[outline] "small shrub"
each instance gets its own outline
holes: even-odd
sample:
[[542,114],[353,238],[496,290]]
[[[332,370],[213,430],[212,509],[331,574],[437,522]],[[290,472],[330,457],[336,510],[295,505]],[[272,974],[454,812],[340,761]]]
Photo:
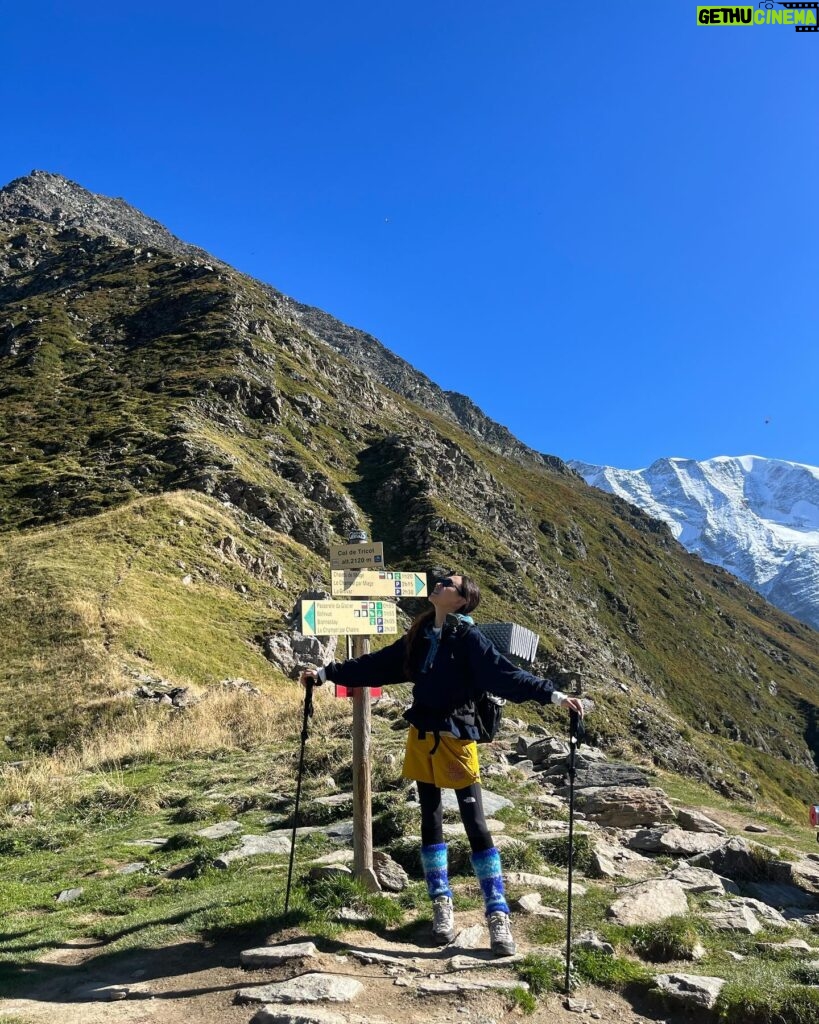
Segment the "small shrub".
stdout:
[[815,963],[809,963],[805,964],[797,964],[792,970],[791,975],[794,981],[800,984],[805,985],[819,986],[819,964]]
[[420,843],[416,840],[412,840],[404,838],[399,838],[389,844],[387,850],[390,855],[408,874],[410,878],[423,879],[423,873],[420,855]]
[[[569,859],[569,837],[566,835],[540,840],[538,845],[543,857],[549,862],[559,866],[568,867]],[[594,849],[594,841],[586,832],[573,835],[573,868],[586,873],[589,870]]]
[[502,851],[501,858],[504,869],[534,872],[539,871],[542,867],[542,859],[534,846],[528,843],[523,843],[508,846]]
[[186,799],[170,817],[170,821],[177,824],[186,824],[205,820],[211,816],[213,812],[211,804],[191,799]]
[[372,823],[373,843],[378,846],[384,846],[405,835],[412,830],[413,825],[417,826],[417,812],[405,804],[394,803],[374,815]]
[[527,1015],[534,1013],[537,1007],[537,1002],[532,993],[521,987],[517,987],[507,992],[507,997],[508,1007],[510,1011],[517,1010]]
[[158,809],[158,801],[154,792],[149,788],[137,791],[130,790],[120,785],[100,786],[93,791],[82,796],[73,803],[72,817],[80,820],[87,824],[101,824],[111,819],[117,820],[129,817],[136,811],[154,811]]
[[71,826],[59,827],[48,825],[35,824],[10,828],[0,834],[0,856],[18,856],[37,851],[59,852],[74,843],[81,837],[82,833],[78,827]]
[[690,960],[699,937],[685,917],[673,917],[659,923],[637,926],[630,931],[630,943],[634,952],[644,959],[658,963],[665,963],[678,960]]

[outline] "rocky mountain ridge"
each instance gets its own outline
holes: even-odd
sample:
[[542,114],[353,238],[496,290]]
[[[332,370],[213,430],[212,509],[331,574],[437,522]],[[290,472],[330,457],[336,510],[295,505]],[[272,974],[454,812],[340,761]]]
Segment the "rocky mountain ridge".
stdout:
[[[631,504],[589,488],[561,464],[483,442],[487,427],[466,430],[427,392],[413,400],[314,335],[270,288],[195,252],[130,243],[104,219],[79,221],[75,199],[22,202],[18,183],[0,224],[0,385],[5,428],[0,443],[0,523],[7,555],[0,568],[9,582],[0,609],[19,637],[34,637],[30,656],[20,657],[20,641],[0,660],[8,693],[40,692],[41,703],[6,701],[2,734],[13,740],[5,757],[29,742],[54,743],[58,708],[44,716],[55,664],[64,695],[70,661],[79,694],[91,676],[117,692],[114,670],[143,668],[145,654],[161,677],[199,682],[239,675],[271,685],[288,673],[265,657],[271,635],[291,628],[292,592],[327,587],[327,549],[355,524],[384,542],[392,568],[467,567],[484,588],[483,617],[520,621],[542,637],[537,671],[579,667],[602,710],[594,726],[601,744],[623,747],[739,798],[784,801],[801,808],[816,771],[819,658],[815,632],[776,611],[734,578],[685,554],[666,529]],[[201,622],[236,624],[234,645],[204,645]],[[75,652],[68,660],[52,628],[64,621]],[[246,564],[225,560],[234,546],[247,552]],[[56,664],[44,656],[51,646],[63,654]],[[250,571],[268,555],[270,571]],[[88,609],[104,609],[99,624]],[[403,601],[406,616],[418,608]]]
[[755,456],[733,457],[723,456],[700,462],[677,458],[657,460],[646,469],[632,471],[573,462],[569,464],[591,485],[622,497],[668,525],[673,535],[686,549],[740,577],[773,604],[819,630],[819,468]]
[[[339,321],[326,312],[299,302],[266,283],[256,282],[273,300],[283,316],[291,318],[320,340],[353,362],[365,368],[369,375],[393,391],[460,425],[497,451],[508,456],[541,462],[558,471],[567,471],[563,462],[555,456],[542,455],[524,445],[505,427],[490,419],[466,395],[443,390],[429,378],[369,334]],[[155,248],[224,268],[228,266],[202,249],[180,240],[158,222],[148,217],[120,198],[115,199],[92,193],[60,175],[36,170],[0,189],[0,219],[12,223],[29,220],[42,221],[64,230],[75,229],[88,230],[131,246]]]

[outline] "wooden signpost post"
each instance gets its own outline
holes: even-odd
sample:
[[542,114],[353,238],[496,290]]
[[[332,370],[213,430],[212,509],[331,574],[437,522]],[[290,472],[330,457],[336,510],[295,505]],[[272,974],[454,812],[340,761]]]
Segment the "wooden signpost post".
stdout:
[[[347,635],[352,639],[352,658],[369,653],[369,635],[395,634],[398,629],[395,599],[402,597],[421,597],[427,594],[426,574],[414,572],[387,572],[384,568],[383,543],[368,543],[363,531],[352,531],[348,545],[331,545],[331,591],[334,597],[354,598],[351,600],[306,600],[302,602],[302,632],[306,635],[331,636]],[[355,876],[374,892],[381,889],[373,869],[371,766],[371,687],[356,687],[350,691],[353,707],[352,749],[353,763],[353,836]],[[337,695],[348,695],[346,690],[337,687]]]

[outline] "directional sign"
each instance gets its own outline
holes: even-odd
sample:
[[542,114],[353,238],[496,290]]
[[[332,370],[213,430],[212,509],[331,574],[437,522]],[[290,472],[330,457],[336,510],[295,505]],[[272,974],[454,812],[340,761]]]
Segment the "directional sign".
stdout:
[[361,544],[331,545],[330,552],[331,569],[351,569],[371,566],[383,567],[384,563],[383,548],[383,543],[378,542],[367,544]]
[[397,632],[396,606],[389,602],[375,601],[359,601],[339,602],[330,600],[306,601],[302,601],[302,631],[304,635],[332,636],[343,635],[359,635],[392,634]]
[[425,573],[405,572],[392,572],[361,569],[363,570],[335,570],[331,572],[331,591],[334,597],[420,597],[427,596],[427,578]]

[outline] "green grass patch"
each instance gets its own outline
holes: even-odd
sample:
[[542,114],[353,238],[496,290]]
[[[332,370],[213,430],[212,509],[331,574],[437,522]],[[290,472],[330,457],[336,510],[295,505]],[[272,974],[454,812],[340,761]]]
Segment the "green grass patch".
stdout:
[[632,951],[643,959],[656,963],[665,963],[681,960],[691,960],[695,948],[699,941],[699,937],[688,917],[672,917],[658,923],[638,926],[626,929]]
[[643,964],[621,957],[613,956],[594,950],[574,949],[572,955],[572,964],[573,970],[578,979],[610,990],[623,991],[633,985],[646,986],[651,982],[653,975]]
[[550,992],[561,991],[563,987],[565,976],[565,966],[562,960],[555,957],[548,957],[537,954],[527,954],[524,959],[515,965],[514,970],[520,980],[526,982],[533,995],[539,995]]

